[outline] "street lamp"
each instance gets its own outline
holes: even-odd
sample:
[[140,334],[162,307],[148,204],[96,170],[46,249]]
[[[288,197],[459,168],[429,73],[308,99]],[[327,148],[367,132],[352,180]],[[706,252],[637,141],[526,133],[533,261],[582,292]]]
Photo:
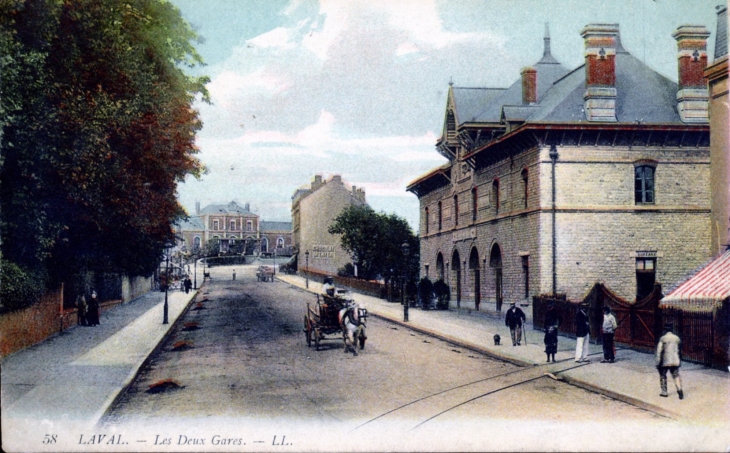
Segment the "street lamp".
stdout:
[[309,250],[305,251],[306,265],[305,278],[306,276],[306,287],[308,290],[309,286],[308,269]]
[[404,309],[404,322],[409,322],[409,307],[408,301],[405,294],[406,284],[407,269],[408,263],[408,258],[410,250],[410,246],[408,242],[404,242],[402,245],[402,251],[404,259],[403,276],[403,284],[402,293]]
[[276,259],[277,251],[276,246],[273,253],[273,259],[274,259],[273,263],[273,267],[274,275],[276,274]]
[[194,280],[193,285],[194,283],[194,289],[198,290],[197,289],[197,266],[198,256],[197,251],[194,257]]
[[165,295],[163,313],[163,324],[168,324],[168,290],[170,282],[170,272],[169,265],[171,249],[168,247],[166,251],[166,265],[165,288]]

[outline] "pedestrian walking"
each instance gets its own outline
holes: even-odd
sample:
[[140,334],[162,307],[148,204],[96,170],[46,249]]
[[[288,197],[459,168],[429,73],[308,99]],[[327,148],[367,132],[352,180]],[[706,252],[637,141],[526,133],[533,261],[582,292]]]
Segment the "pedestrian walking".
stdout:
[[91,326],[96,326],[100,324],[99,320],[100,318],[100,306],[96,291],[92,291],[88,304],[88,324]]
[[604,315],[603,318],[602,329],[603,353],[604,357],[601,363],[614,363],[615,359],[614,346],[614,334],[617,327],[617,323],[615,317],[611,312],[610,307],[607,306],[603,308]]
[[519,308],[516,305],[513,301],[507,311],[505,319],[505,325],[509,327],[513,346],[520,345],[522,337],[522,326],[526,319],[524,312]]
[[660,382],[661,392],[660,396],[664,397],[668,397],[667,388],[667,372],[669,371],[672,375],[679,399],[683,399],[684,396],[679,371],[681,365],[680,350],[681,341],[679,337],[673,333],[673,324],[666,324],[664,327],[664,333],[658,341],[655,358],[655,364],[660,376]]
[[576,339],[575,362],[579,363],[584,362],[590,362],[588,358],[590,338],[590,329],[589,318],[587,312],[588,304],[582,302],[576,314],[575,320],[576,330]]
[[186,276],[184,283],[185,293],[188,294],[192,287],[192,282],[189,277],[190,276]]
[[232,280],[234,280],[235,282],[236,278],[236,273],[235,269],[233,269],[232,274]]
[[555,355],[557,351],[558,337],[558,330],[556,326],[550,326],[546,328],[545,336],[544,337],[545,351],[547,358],[547,362],[556,362]]
[[83,294],[79,294],[76,299],[77,313],[77,324],[85,326],[87,325],[87,305],[85,296]]

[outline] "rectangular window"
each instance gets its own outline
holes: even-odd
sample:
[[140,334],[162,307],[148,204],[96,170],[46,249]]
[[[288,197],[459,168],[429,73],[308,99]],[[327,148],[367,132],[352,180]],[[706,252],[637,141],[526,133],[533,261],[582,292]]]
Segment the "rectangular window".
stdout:
[[213,220],[213,230],[218,230],[219,228],[219,221],[217,220]]
[[235,220],[231,220],[230,223],[230,230],[232,231],[236,229],[236,222]]
[[459,211],[458,200],[458,196],[455,195],[454,198],[454,224],[457,225],[458,225],[459,221]]
[[425,214],[424,212],[425,222],[425,234],[428,234],[429,232],[429,208],[425,208]]
[[472,190],[472,220],[474,223],[477,219],[478,205],[478,192],[476,187],[475,186]]
[[253,222],[249,220],[249,221],[246,222],[246,231],[250,232],[253,231]]
[[443,216],[442,218],[443,213],[442,208],[442,203],[443,202],[439,201],[438,206],[438,226],[439,232],[442,228],[442,222]]
[[635,204],[650,204],[654,203],[654,177],[655,169],[651,166],[644,165],[635,167]]
[[522,263],[524,282],[524,297],[529,299],[529,256],[522,256]]

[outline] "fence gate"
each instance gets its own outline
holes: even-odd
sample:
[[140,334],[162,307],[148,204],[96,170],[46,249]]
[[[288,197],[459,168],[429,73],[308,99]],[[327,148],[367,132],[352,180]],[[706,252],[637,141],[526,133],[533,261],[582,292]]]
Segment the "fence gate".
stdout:
[[654,350],[658,336],[661,332],[661,314],[658,309],[658,305],[662,296],[660,284],[656,284],[653,291],[644,299],[632,304],[622,299],[603,288],[604,296],[606,305],[610,306],[618,323],[614,338],[616,342],[630,345],[632,348]]

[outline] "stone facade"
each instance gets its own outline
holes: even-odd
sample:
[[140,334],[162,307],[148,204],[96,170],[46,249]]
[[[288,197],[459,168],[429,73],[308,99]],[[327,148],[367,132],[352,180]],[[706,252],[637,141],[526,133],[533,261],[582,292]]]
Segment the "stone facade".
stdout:
[[[617,24],[588,25],[582,32],[586,42],[586,65],[569,73],[549,55],[549,40],[546,36],[544,58],[506,91],[482,94],[484,105],[474,108],[476,91],[450,87],[443,134],[436,147],[450,162],[413,181],[407,188],[420,198],[421,274],[435,280],[442,278],[451,288],[452,306],[493,311],[513,301],[527,307],[534,295],[557,293],[574,300],[582,299],[598,281],[629,301],[643,296],[653,283],[672,284],[708,260],[710,253],[710,171],[709,128],[695,117],[685,122],[677,112],[677,85],[657,76],[620,46]],[[597,114],[591,86],[612,88],[611,114]],[[629,78],[641,93],[662,93],[651,99],[621,89]],[[695,26],[692,36],[705,36]],[[537,95],[529,92],[537,84]]]
[[[300,269],[307,269],[307,265],[313,271],[334,274],[347,263],[351,263],[351,257],[341,248],[338,236],[330,234],[327,230],[334,219],[346,208],[350,206],[361,206],[366,204],[364,190],[344,183],[340,175],[334,175],[328,180],[323,180],[321,175],[316,175],[310,186],[298,189],[292,197],[292,220],[294,248],[298,255],[298,265]],[[308,259],[305,252],[309,252]]]

